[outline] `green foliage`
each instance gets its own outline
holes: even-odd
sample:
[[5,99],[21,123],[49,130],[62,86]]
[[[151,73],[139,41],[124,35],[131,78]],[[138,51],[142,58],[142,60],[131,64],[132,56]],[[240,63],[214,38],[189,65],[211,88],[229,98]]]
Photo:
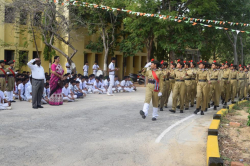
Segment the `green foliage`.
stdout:
[[103,43],[101,39],[102,38],[98,38],[98,41],[97,42],[89,41],[89,42],[86,46],[86,48],[91,50],[93,52],[98,53],[103,52]]
[[248,113],[249,113],[248,118],[247,126],[250,126],[250,110],[249,108]]

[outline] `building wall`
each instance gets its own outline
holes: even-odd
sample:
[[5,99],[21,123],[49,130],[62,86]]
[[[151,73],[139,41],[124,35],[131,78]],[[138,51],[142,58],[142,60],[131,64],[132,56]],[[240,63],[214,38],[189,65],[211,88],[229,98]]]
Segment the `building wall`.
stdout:
[[[90,40],[95,41],[99,38],[98,34],[93,35],[89,36],[86,28],[81,28],[76,31],[71,33],[70,35],[73,40],[71,40],[72,44],[78,51],[72,60],[76,65],[76,69],[77,73],[83,73],[83,66],[86,61],[88,61],[90,67],[89,74],[93,73],[92,72],[92,67],[95,61],[98,60],[98,64],[102,70],[104,66],[104,51],[99,53],[92,52],[91,50],[86,49],[86,45],[88,44]],[[26,31],[21,34],[16,31],[13,24],[9,23],[0,23],[0,40],[8,43],[12,45],[8,47],[0,47],[0,59],[4,59],[4,50],[14,50],[15,52],[20,51],[28,51],[28,61],[33,59],[33,52],[36,51],[35,43],[30,41],[34,40],[33,39],[32,35]],[[114,55],[117,59],[117,66],[120,70],[116,73],[121,80],[125,75],[129,75],[129,73],[137,73],[145,65],[141,65],[146,62],[147,53],[144,48],[142,53],[138,53],[135,57],[124,57],[122,52],[120,52],[117,47],[117,51],[114,52]],[[36,33],[37,37],[36,41],[38,48],[39,53],[42,61],[42,65],[46,71],[44,72],[49,72],[49,66],[50,66],[49,62],[43,59],[43,51],[45,46],[39,33]],[[66,53],[70,55],[72,54],[73,50],[69,47],[63,43],[55,42],[56,47],[62,50]],[[55,53],[59,56],[61,60],[60,62],[66,73],[66,68],[65,66],[67,62],[66,58],[58,52]],[[26,65],[20,70],[25,71],[31,71]],[[27,27],[22,25],[17,28],[23,29]],[[111,55],[108,58],[108,65],[111,60]],[[26,42],[28,43],[28,47],[23,47]],[[0,16],[0,20],[4,20],[4,16]],[[0,6],[1,10],[4,11],[4,6]],[[15,57],[15,58],[17,62],[18,57]]]

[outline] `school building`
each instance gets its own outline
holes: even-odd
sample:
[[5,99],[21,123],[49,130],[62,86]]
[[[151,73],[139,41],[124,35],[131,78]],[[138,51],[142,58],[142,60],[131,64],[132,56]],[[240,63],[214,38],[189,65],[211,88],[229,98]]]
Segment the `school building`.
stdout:
[[[0,23],[0,59],[6,60],[7,62],[14,59],[17,63],[16,65],[16,69],[19,69],[18,65],[19,59],[19,55],[22,55],[22,61],[20,60],[22,64],[26,64],[30,60],[37,57],[35,43],[33,42],[33,38],[32,33],[29,33],[26,31],[21,32],[20,30],[27,28],[27,23],[23,22],[22,25],[14,26],[15,17],[6,17],[4,15],[0,15],[0,19],[5,21]],[[83,73],[83,67],[85,62],[88,61],[89,63],[89,74],[92,74],[92,66],[96,60],[101,69],[103,69],[104,63],[104,51],[99,53],[93,52],[86,48],[90,41],[96,41],[99,36],[97,35],[88,35],[88,32],[86,28],[81,28],[76,31],[71,33],[70,35],[72,39],[72,44],[78,51],[76,55],[72,59],[76,66],[77,73]],[[147,50],[143,48],[143,51],[138,53],[132,57],[124,57],[122,52],[119,51],[119,47],[117,47],[114,53],[114,55],[117,59],[116,67],[120,69],[117,73],[120,80],[124,76],[130,73],[136,73],[143,68],[147,60]],[[49,61],[45,61],[43,57],[43,53],[45,45],[42,40],[42,35],[37,34],[36,42],[45,72],[49,72]],[[74,51],[66,45],[56,41],[55,45],[69,55]],[[7,6],[1,5],[1,11],[5,11],[5,15],[14,11],[12,8]],[[66,58],[61,55],[57,51],[57,55],[60,56],[61,61],[60,63],[63,67],[66,73],[66,69],[65,65],[67,62]],[[27,66],[24,66],[20,69],[23,71],[30,71]],[[110,62],[111,56],[109,56],[107,66]]]

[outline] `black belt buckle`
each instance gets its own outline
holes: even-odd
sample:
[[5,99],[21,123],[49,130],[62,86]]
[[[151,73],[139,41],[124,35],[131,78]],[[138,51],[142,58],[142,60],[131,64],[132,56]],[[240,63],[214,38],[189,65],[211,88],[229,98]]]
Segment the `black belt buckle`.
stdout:
[[206,82],[208,80],[199,80],[199,82]]

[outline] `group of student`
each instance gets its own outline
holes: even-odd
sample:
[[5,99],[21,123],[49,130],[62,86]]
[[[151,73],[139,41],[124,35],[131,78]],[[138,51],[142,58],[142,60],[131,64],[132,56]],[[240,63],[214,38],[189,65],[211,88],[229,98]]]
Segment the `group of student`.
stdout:
[[[72,74],[68,73],[64,75],[64,86],[62,90],[64,102],[65,101],[71,102],[78,98],[82,98],[86,97],[87,94],[106,94],[108,90],[110,84],[110,80],[109,77],[103,77],[103,75],[98,76],[98,77],[93,74],[92,74],[88,76],[84,76],[81,74]],[[115,76],[115,82],[113,87],[112,88],[113,93],[126,92],[132,92],[136,91],[136,87],[135,86],[128,76],[125,76],[123,81],[122,79],[121,83],[118,79],[118,76]]]
[[149,104],[152,98],[153,108],[153,116],[152,120],[155,121],[158,115],[158,107],[160,107],[160,111],[163,111],[163,107],[167,108],[170,95],[172,91],[172,108],[168,110],[173,113],[175,113],[177,108],[180,109],[180,113],[184,113],[184,110],[188,110],[196,104],[196,109],[193,114],[200,113],[202,116],[212,105],[215,111],[221,102],[226,108],[229,101],[235,104],[235,100],[238,96],[239,100],[248,99],[250,92],[250,70],[249,72],[250,65],[246,66],[240,65],[234,65],[227,62],[221,64],[215,61],[214,60],[211,64],[205,61],[200,61],[196,63],[192,61],[185,61],[179,60],[175,63],[171,62],[169,68],[167,62],[162,61],[161,63],[157,61],[153,60],[147,64],[143,70],[143,74],[148,78],[146,91],[146,95],[143,110],[140,111],[140,114],[144,120],[148,114]]

